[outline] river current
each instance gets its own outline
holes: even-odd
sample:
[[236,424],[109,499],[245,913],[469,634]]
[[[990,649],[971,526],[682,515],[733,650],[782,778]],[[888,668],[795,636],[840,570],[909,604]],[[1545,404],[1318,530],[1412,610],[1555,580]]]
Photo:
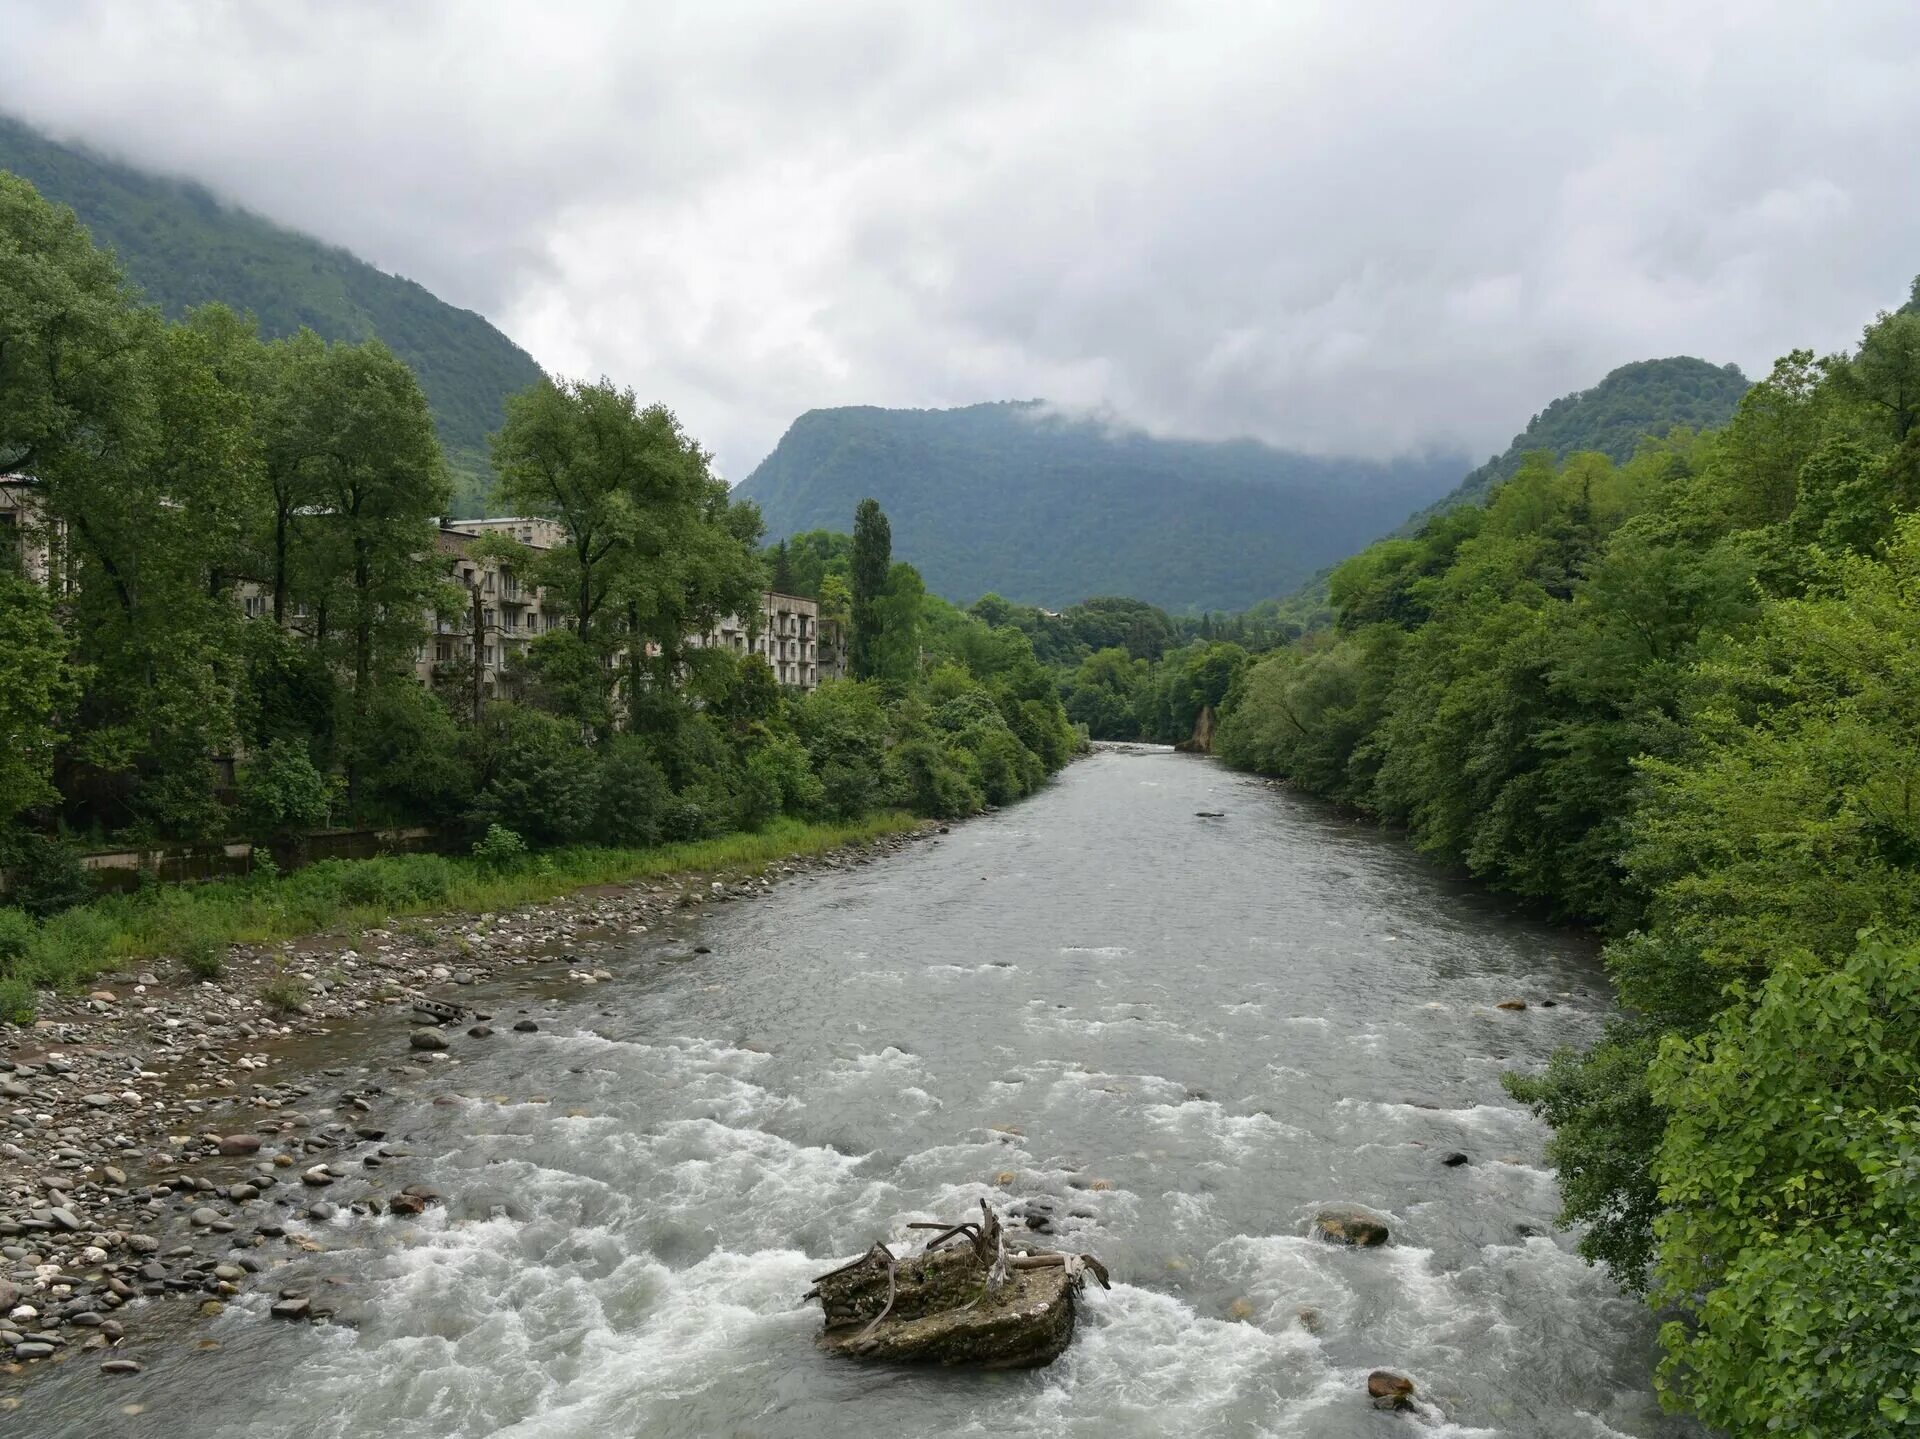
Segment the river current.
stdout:
[[[1589,942],[1440,876],[1391,836],[1286,792],[1170,751],[1101,749],[1032,799],[884,860],[788,884],[756,903],[720,906],[680,938],[713,952],[676,963],[641,936],[614,981],[559,997],[503,1001],[539,1005],[539,1034],[501,1036],[403,1092],[388,1127],[414,1150],[410,1171],[455,1199],[419,1220],[340,1220],[306,1229],[328,1247],[285,1273],[353,1296],[359,1327],[292,1326],[265,1318],[270,1286],[211,1321],[134,1384],[77,1372],[47,1376],[1,1424],[44,1438],[103,1434],[238,1439],[638,1436],[1379,1436],[1413,1432],[1579,1439],[1689,1435],[1651,1396],[1652,1321],[1551,1227],[1558,1203],[1539,1124],[1502,1094],[1499,1075],[1594,1035],[1610,1003]],[[1086,1294],[1074,1347],[1047,1370],[986,1375],[863,1369],[815,1351],[818,1309],[798,1303],[812,1277],[915,1220],[962,1217],[982,1199],[1052,1205],[1055,1243],[1099,1255],[1116,1287]],[[1392,1244],[1353,1252],[1306,1237],[1310,1214],[1325,1203],[1361,1203],[1390,1220]],[[1375,1366],[1412,1375],[1429,1407],[1418,1417],[1374,1412],[1363,1389]]]

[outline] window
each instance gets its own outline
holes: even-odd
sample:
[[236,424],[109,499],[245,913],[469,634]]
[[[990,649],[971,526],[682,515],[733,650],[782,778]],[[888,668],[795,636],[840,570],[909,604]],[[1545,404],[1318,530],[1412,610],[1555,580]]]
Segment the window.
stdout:
[[437,641],[435,647],[435,659],[437,663],[445,664],[451,662],[453,658],[453,646],[450,640],[443,639]]

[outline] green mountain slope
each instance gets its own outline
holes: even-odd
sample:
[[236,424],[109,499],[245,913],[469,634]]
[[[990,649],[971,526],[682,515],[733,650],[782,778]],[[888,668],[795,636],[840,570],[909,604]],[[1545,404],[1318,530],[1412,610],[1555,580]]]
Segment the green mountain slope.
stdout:
[[504,397],[532,383],[542,373],[532,358],[478,314],[452,307],[412,281],[383,273],[349,253],[230,206],[196,184],[142,172],[79,148],[60,144],[5,116],[0,116],[0,168],[23,176],[49,198],[71,206],[99,244],[111,247],[145,296],[171,315],[212,300],[255,315],[264,334],[285,335],[304,325],[329,339],[359,340],[377,336],[414,370],[429,400],[450,462],[464,473],[461,514],[476,514],[489,477],[485,437],[501,423]]
[[1644,436],[1662,436],[1679,425],[1698,430],[1725,425],[1752,383],[1732,364],[1717,366],[1696,358],[1683,356],[1630,363],[1613,370],[1594,387],[1557,398],[1533,418],[1507,449],[1467,475],[1452,492],[1408,522],[1404,529],[1413,530],[1429,515],[1464,503],[1483,503],[1490,490],[1516,472],[1527,453],[1546,449],[1558,460],[1577,452],[1598,451],[1621,463],[1632,456]]
[[1247,440],[1216,443],[1157,439],[1090,421],[1062,418],[1036,401],[992,403],[945,411],[852,407],[808,412],[795,421],[772,453],[736,491],[759,502],[774,537],[817,528],[848,529],[858,500],[874,496],[889,513],[896,552],[911,556],[934,591],[961,603],[993,590],[1016,601],[1060,607],[1097,594],[1127,594],[1174,610],[1237,609],[1292,588],[1320,567],[1356,551],[1414,508],[1443,492],[1462,464],[1457,457],[1374,462],[1293,454]]

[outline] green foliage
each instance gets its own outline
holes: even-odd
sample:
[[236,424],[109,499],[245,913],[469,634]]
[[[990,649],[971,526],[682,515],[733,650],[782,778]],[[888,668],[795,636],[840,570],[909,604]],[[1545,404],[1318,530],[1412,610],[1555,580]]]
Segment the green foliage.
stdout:
[[1920,1244],[1920,1025],[1920,947],[1872,936],[1832,969],[1804,954],[1779,966],[1749,1004],[1733,1008],[1705,1034],[1668,1038],[1650,1077],[1655,1095],[1669,1119],[1654,1165],[1662,1200],[1654,1300],[1682,1315],[1663,1325],[1664,1381],[1706,1422],[1735,1434],[1771,1430],[1815,1439],[1920,1432]]
[[561,719],[519,706],[503,703],[490,706],[482,722],[468,737],[475,785],[471,816],[476,825],[503,825],[538,845],[573,842],[589,834],[596,808],[596,769],[592,753],[581,744],[577,730]]
[[59,796],[51,781],[56,747],[65,737],[60,728],[61,717],[78,697],[80,685],[64,665],[66,648],[53,617],[52,606],[45,592],[27,581],[0,573],[0,732],[7,740],[0,748],[0,833],[22,812],[55,803]]
[[43,919],[86,902],[93,894],[86,871],[74,849],[53,838],[16,830],[12,835],[0,834],[0,868],[7,876],[6,903]]
[[148,299],[172,317],[213,301],[255,317],[263,334],[282,338],[307,327],[327,340],[351,344],[378,337],[421,378],[442,442],[462,474],[463,514],[480,513],[487,487],[486,436],[499,427],[507,396],[539,379],[536,362],[479,315],[447,305],[413,282],[381,272],[348,254],[224,204],[198,186],[137,171],[83,150],[55,143],[16,122],[0,116],[0,169],[26,177],[48,198],[73,207],[97,244],[112,249]]
[[334,796],[333,787],[315,767],[304,747],[288,739],[275,739],[259,752],[241,772],[239,785],[241,810],[253,832],[264,837],[286,836],[319,826],[327,817]]
[[[892,519],[894,548],[913,557],[933,593],[968,603],[991,590],[1056,609],[1094,594],[1129,594],[1175,609],[1238,608],[1286,590],[1364,545],[1446,490],[1466,467],[1462,459],[1441,456],[1377,462],[1293,454],[1250,441],[1218,443],[1159,439],[1056,413],[1036,402],[987,404],[952,410],[899,411],[860,407],[810,411],[796,419],[775,449],[741,484],[739,494],[760,504],[771,534],[789,537],[843,524],[862,498],[876,497]],[[807,594],[815,570],[790,542],[796,584]]]
[[490,823],[482,838],[472,846],[472,855],[475,861],[484,868],[494,870],[511,868],[525,859],[528,853],[527,845],[518,833],[498,823]]
[[220,978],[226,973],[226,944],[211,930],[195,927],[182,930],[173,941],[172,946],[175,955],[195,979],[212,980]]
[[892,572],[890,523],[875,500],[866,497],[856,507],[849,567],[852,630],[849,660],[849,675],[856,680],[870,680],[881,676],[884,617],[879,607]]
[[20,978],[0,977],[0,1020],[24,1027],[33,1023],[38,1013],[38,995],[32,984]]
[[1558,461],[1579,452],[1598,452],[1620,463],[1630,459],[1647,436],[1663,437],[1675,429],[1702,430],[1726,424],[1751,384],[1734,365],[1716,366],[1690,356],[1635,362],[1612,371],[1594,387],[1558,398],[1533,418],[1507,449],[1468,475],[1453,492],[1411,522],[1416,525],[1432,514],[1483,501],[1516,473],[1529,455],[1543,453]]
[[1585,1225],[1579,1247],[1677,1317],[1663,1328],[1667,1398],[1727,1431],[1845,1436],[1920,1429],[1912,1335],[1919,1312],[1920,1055],[1914,1050],[1920,891],[1920,517],[1914,516],[1920,331],[1910,314],[1879,318],[1851,357],[1791,352],[1743,396],[1725,430],[1643,446],[1624,464],[1600,454],[1518,456],[1481,511],[1443,515],[1346,563],[1330,579],[1336,626],[1255,662],[1229,691],[1216,749],[1234,763],[1278,774],[1404,825],[1420,847],[1502,888],[1608,927],[1606,959],[1625,1009],[1597,1046],[1507,1083],[1550,1122],[1567,1221]]
[[299,1012],[306,1006],[312,996],[307,982],[295,976],[282,974],[274,977],[261,986],[260,997],[274,1011],[289,1014]]
[[666,778],[654,762],[647,745],[635,735],[616,736],[600,751],[594,836],[598,842],[619,847],[641,848],[658,843],[662,836],[664,819],[672,797]]
[[0,908],[0,976],[15,974],[23,967],[37,934],[37,925],[24,911],[17,908]]

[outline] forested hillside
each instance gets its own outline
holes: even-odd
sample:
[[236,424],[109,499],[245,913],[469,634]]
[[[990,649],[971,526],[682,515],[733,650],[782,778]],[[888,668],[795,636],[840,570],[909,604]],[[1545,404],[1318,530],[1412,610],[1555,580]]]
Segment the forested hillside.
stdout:
[[1545,450],[1558,460],[1586,450],[1604,454],[1618,463],[1630,459],[1644,436],[1663,436],[1678,426],[1696,430],[1718,427],[1730,420],[1750,383],[1735,365],[1716,366],[1690,356],[1633,362],[1611,371],[1596,386],[1560,397],[1535,416],[1506,450],[1465,476],[1456,489],[1407,524],[1409,532],[1430,514],[1464,503],[1484,503],[1493,487],[1516,474],[1528,454]]
[[1720,429],[1556,461],[1554,439],[1593,391],[1529,430],[1540,446],[1478,504],[1448,509],[1338,566],[1329,585],[1334,624],[1260,657],[1200,640],[1151,661],[1118,646],[1096,652],[1068,679],[1068,711],[1109,732],[1166,733],[1176,705],[1216,700],[1223,712],[1214,747],[1227,760],[1380,817],[1448,866],[1602,929],[1621,1007],[1597,1045],[1509,1081],[1556,1129],[1550,1154],[1583,1252],[1647,1294],[1663,1319],[1665,1393],[1720,1432],[1849,1438],[1920,1430],[1920,1250],[1920,813],[1920,313],[1880,315],[1849,355],[1787,354]]
[[72,206],[97,243],[113,250],[142,293],[171,317],[212,300],[255,315],[264,336],[286,336],[306,325],[328,340],[382,339],[415,373],[427,397],[446,456],[460,475],[455,502],[461,514],[478,514],[488,469],[486,437],[502,423],[506,396],[533,383],[542,373],[532,358],[479,315],[444,303],[413,281],[384,273],[344,251],[225,204],[199,185],[143,172],[50,139],[0,115],[0,169],[22,175],[47,198]]
[[995,591],[1017,601],[1060,607],[1097,594],[1128,594],[1173,609],[1238,609],[1289,590],[1317,569],[1353,552],[1444,491],[1461,469],[1455,456],[1378,462],[1290,454],[1249,440],[1217,443],[1167,440],[1055,415],[1039,402],[1006,402],[949,410],[908,411],[861,407],[811,411],[797,419],[773,453],[738,487],[738,495],[759,502],[773,536],[841,526],[862,497],[878,498],[935,592],[961,603]]

